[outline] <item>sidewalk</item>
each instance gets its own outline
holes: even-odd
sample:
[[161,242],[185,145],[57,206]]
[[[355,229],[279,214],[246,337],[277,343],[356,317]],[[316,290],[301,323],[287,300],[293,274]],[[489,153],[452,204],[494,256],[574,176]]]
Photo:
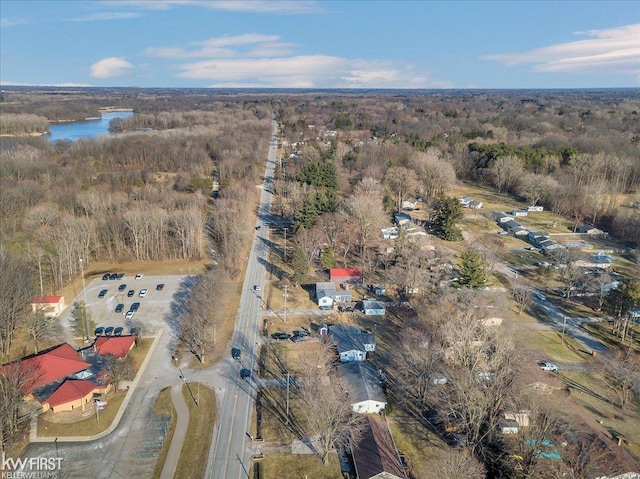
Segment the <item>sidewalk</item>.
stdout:
[[181,382],[172,386],[171,391],[171,398],[176,410],[177,418],[176,426],[167,455],[165,460],[160,479],[173,479],[176,470],[188,428],[190,416],[188,407],[182,393],[183,383]]

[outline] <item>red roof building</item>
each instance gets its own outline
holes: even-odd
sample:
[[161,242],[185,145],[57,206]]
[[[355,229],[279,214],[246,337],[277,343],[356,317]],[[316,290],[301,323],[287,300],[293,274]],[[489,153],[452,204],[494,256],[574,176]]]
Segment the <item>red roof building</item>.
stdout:
[[4,372],[10,368],[16,367],[29,378],[24,381],[21,390],[25,395],[30,393],[35,389],[61,379],[85,369],[89,368],[91,365],[80,358],[76,350],[70,344],[65,343],[51,349],[36,355],[25,358],[21,361],[4,366],[0,369]]
[[358,268],[333,268],[329,270],[330,277],[330,281],[336,284],[363,284],[363,271]]
[[92,347],[99,355],[112,355],[119,358],[124,358],[133,347],[135,343],[135,336],[121,336],[111,337],[101,336],[97,338]]
[[79,408],[84,411],[86,404],[92,401],[94,393],[101,394],[107,393],[111,385],[98,385],[86,380],[65,380],[48,399],[41,402],[46,410],[47,406],[52,409],[54,413],[65,411],[70,411]]
[[377,415],[367,415],[352,446],[353,458],[357,476],[360,479],[406,479],[406,475],[394,442],[386,422]]

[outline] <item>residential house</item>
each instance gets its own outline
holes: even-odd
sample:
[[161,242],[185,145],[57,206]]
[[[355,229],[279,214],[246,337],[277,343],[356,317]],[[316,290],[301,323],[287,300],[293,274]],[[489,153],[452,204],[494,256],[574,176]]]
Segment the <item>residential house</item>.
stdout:
[[591,225],[587,224],[583,224],[578,228],[577,232],[580,233],[590,235],[601,235],[605,234],[603,231]]
[[405,471],[388,426],[386,422],[382,417],[375,415],[367,415],[359,429],[358,433],[354,435],[354,439],[351,445],[356,477],[360,479],[406,479]]
[[542,212],[544,209],[544,207],[542,206],[528,206],[527,209],[528,212]]
[[394,213],[394,223],[399,226],[403,226],[412,223],[412,219],[410,215],[406,213],[401,212],[398,212]]
[[515,217],[524,217],[528,216],[528,210],[516,210],[514,209],[511,214]]
[[588,251],[593,249],[593,245],[582,240],[577,240],[575,241],[567,241],[563,243],[566,247],[570,249],[574,249],[584,251]]
[[350,387],[349,399],[354,412],[365,414],[373,414],[378,413],[386,407],[387,403],[386,397],[380,383],[380,377],[375,366],[370,363],[359,361],[340,364],[337,369],[339,374],[347,383]]
[[134,347],[136,338],[135,336],[117,336],[113,337],[105,336],[99,336],[91,347],[92,349],[102,356],[109,355],[115,356],[117,358],[125,358],[130,350]]
[[530,231],[528,235],[528,239],[529,241],[530,242],[536,246],[539,246],[540,242],[544,241],[545,240],[549,240],[550,238],[549,234],[545,232],[542,232]]
[[565,249],[567,248],[563,245],[558,243],[552,240],[547,240],[540,242],[539,246],[544,253],[550,252],[561,249]]
[[387,240],[392,239],[397,239],[399,234],[399,230],[398,227],[390,227],[388,228],[383,228],[382,227],[381,232],[383,239]]
[[402,201],[402,209],[407,210],[414,210],[416,207],[418,203],[418,199],[414,197],[410,197]]
[[514,220],[511,220],[501,223],[501,226],[510,234],[514,236],[523,237],[528,236],[529,232],[528,230],[522,227],[522,225]]
[[364,278],[362,269],[357,268],[331,268],[329,271],[330,281],[336,284],[345,285],[359,285],[363,284]]
[[37,313],[44,313],[45,318],[53,318],[59,316],[66,307],[64,299],[64,296],[38,296],[31,302],[32,312]]
[[80,409],[84,412],[87,404],[93,401],[95,395],[107,394],[111,388],[110,383],[102,384],[96,384],[87,380],[81,380],[67,379],[45,400],[41,401],[45,412],[50,408],[55,413],[66,411],[71,411],[75,409]]
[[499,425],[501,429],[502,434],[518,434],[519,428],[517,421],[508,419],[503,419],[499,421]]
[[483,208],[483,203],[482,201],[472,200],[468,205],[467,207],[471,209],[479,209]]
[[319,307],[332,307],[334,303],[347,302],[352,302],[352,296],[350,291],[336,290],[336,285],[332,282],[320,282],[315,284],[316,300]]
[[466,196],[459,199],[459,202],[462,207],[469,207],[469,205],[473,200],[473,198],[468,196]]
[[337,324],[328,327],[328,333],[336,345],[339,356],[341,362],[365,361],[367,352],[374,352],[376,347],[376,342],[373,334],[364,332],[357,327]]
[[371,316],[372,315],[386,315],[386,304],[382,301],[368,300],[364,300],[361,302],[362,310],[365,315]]
[[492,217],[496,220],[496,222],[500,224],[505,223],[508,221],[514,220],[514,217],[504,212],[494,211],[491,213]]

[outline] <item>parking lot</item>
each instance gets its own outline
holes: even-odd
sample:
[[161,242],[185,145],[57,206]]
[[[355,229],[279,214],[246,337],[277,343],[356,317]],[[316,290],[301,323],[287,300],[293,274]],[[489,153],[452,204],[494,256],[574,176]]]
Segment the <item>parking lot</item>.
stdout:
[[[131,327],[139,327],[145,335],[153,335],[162,327],[167,327],[167,321],[179,314],[182,302],[194,277],[186,275],[143,276],[139,279],[135,279],[135,275],[126,275],[120,279],[112,280],[99,277],[88,282],[84,292],[80,291],[76,298],[64,298],[68,305],[60,317],[60,321],[63,327],[69,328],[74,301],[83,301],[86,295],[86,302],[96,327],[124,327],[124,334],[129,334]],[[139,309],[129,318],[125,317],[135,302],[139,303]],[[123,305],[121,312],[115,312],[119,303]],[[146,296],[140,297],[140,290],[147,290]],[[156,289],[159,284],[165,284],[161,291]],[[101,291],[108,290],[101,298]]]

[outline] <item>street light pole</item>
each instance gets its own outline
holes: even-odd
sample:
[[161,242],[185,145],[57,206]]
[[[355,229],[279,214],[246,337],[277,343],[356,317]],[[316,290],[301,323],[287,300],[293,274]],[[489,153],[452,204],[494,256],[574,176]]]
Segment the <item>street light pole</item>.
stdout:
[[88,340],[89,338],[88,322],[87,315],[87,306],[86,291],[84,274],[83,265],[83,260],[81,257],[79,260],[81,271],[81,276],[83,289],[84,309],[83,307],[84,312],[85,334],[85,339]]

